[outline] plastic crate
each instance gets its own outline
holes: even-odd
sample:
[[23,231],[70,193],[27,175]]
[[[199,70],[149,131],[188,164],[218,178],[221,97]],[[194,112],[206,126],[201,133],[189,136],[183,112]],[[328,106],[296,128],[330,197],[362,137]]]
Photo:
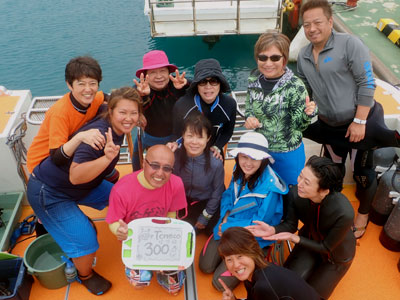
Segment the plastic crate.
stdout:
[[22,192],[17,192],[15,193],[6,193],[0,194],[0,208],[4,208],[3,209],[1,217],[2,221],[5,223],[5,226],[0,227],[0,251],[6,251],[9,247],[10,239],[13,232],[21,216],[22,209],[21,205],[24,193]]
[[12,294],[5,296],[0,295],[0,300],[6,299],[9,300],[25,300],[29,299],[29,295],[33,281],[33,277],[25,273],[25,268],[22,257],[13,259],[0,260],[0,282],[3,282],[7,284],[7,288]]

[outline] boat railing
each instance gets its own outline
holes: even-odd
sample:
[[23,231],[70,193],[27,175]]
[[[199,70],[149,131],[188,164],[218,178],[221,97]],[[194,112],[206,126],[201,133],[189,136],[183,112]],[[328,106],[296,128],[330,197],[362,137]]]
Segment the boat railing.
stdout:
[[145,0],[144,12],[149,18],[152,37],[185,36],[198,36],[217,35],[240,34],[258,34],[270,31],[280,32],[282,27],[282,8],[281,1],[277,0]]
[[[26,120],[30,132],[29,137],[24,140],[25,144],[29,145],[32,141],[44,119],[46,111],[62,96],[46,96],[44,97],[34,97],[26,114]],[[235,126],[233,134],[226,147],[226,159],[230,159],[234,158],[229,155],[229,151],[236,147],[241,135],[249,131],[244,126],[245,120],[244,118],[246,91],[233,91],[232,96],[237,103],[237,113]],[[126,136],[121,147],[120,158],[118,164],[131,164],[131,155],[129,149],[129,142]]]
[[[43,97],[34,97],[27,112],[26,120],[29,126],[34,133],[29,136],[35,136],[38,130],[44,119],[45,115],[47,111],[56,101],[63,96],[45,96]],[[129,149],[127,137],[125,135],[123,143],[121,146],[120,156],[118,164],[131,164],[131,157]],[[28,145],[33,141],[25,141]]]

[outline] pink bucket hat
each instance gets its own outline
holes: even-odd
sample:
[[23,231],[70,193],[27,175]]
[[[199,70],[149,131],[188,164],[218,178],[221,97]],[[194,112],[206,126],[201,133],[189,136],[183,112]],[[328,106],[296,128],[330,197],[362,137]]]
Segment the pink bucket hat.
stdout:
[[136,71],[136,76],[139,78],[141,74],[148,70],[155,69],[163,67],[168,67],[170,73],[174,72],[178,68],[174,65],[169,63],[168,58],[165,52],[160,50],[154,50],[147,53],[143,56],[143,67],[140,69]]

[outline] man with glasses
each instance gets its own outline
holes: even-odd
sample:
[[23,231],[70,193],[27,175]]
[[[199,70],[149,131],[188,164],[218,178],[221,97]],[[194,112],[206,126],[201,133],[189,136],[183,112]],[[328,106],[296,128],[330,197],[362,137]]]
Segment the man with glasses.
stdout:
[[304,81],[312,98],[318,106],[319,111],[318,121],[312,124],[303,132],[303,136],[325,145],[325,155],[329,157],[334,161],[341,164],[344,171],[344,163],[349,152],[354,164],[354,178],[357,184],[356,196],[361,202],[355,219],[353,230],[356,238],[360,238],[364,235],[368,221],[368,214],[376,189],[376,177],[373,168],[373,149],[380,147],[400,147],[400,137],[397,131],[389,130],[384,123],[382,106],[374,100],[375,84],[369,50],[358,37],[345,33],[339,33],[333,30],[332,8],[327,0],[310,0],[301,6],[301,13],[305,35],[311,43],[300,51],[297,64],[299,77]]
[[[226,143],[227,144],[233,133],[236,117],[236,102],[232,97],[223,94],[231,90],[229,84],[223,74],[220,65],[218,61],[214,59],[203,59],[196,63],[194,78],[185,96],[179,99],[174,106],[173,136],[178,139],[182,134],[184,120],[190,115],[196,113],[201,113],[209,119],[213,127],[211,139],[212,150],[215,157],[222,159],[221,153]],[[176,142],[168,144],[174,150],[177,148],[179,140]]]
[[[117,236],[118,240],[124,240],[127,238],[128,230],[127,224],[133,220],[148,217],[166,217],[175,218],[177,211],[187,207],[184,187],[181,178],[172,174],[174,162],[174,154],[166,145],[156,145],[149,148],[144,161],[143,170],[136,171],[130,174],[125,176],[116,183],[111,191],[106,221],[109,225],[110,230]],[[133,270],[126,268],[125,273],[130,283],[136,287],[141,287],[148,286],[152,277],[152,272],[144,270]],[[175,274],[175,279],[179,281],[179,287],[182,287],[184,274]],[[164,275],[157,274],[158,278]],[[169,276],[167,273],[163,276]]]

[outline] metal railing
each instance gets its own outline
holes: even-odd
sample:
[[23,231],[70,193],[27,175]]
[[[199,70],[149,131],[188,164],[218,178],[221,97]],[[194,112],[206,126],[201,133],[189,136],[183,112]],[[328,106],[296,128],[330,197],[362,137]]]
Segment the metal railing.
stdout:
[[[272,0],[145,0],[145,12],[149,17],[151,33],[152,37],[170,36],[213,35],[217,32],[217,35],[228,34],[259,34],[268,31],[280,32],[282,28],[282,13],[283,13],[281,1],[276,1],[276,6],[271,13],[276,13],[272,16],[261,16],[254,13],[249,13],[245,16],[245,9],[264,9]],[[274,25],[267,28],[260,26],[259,31],[255,25],[254,32],[242,31],[242,22],[251,21],[267,22],[275,19]],[[207,22],[216,24],[215,29],[207,30],[201,30],[199,25]],[[181,29],[189,26],[193,29],[188,29],[183,32],[179,30],[169,29],[165,30],[166,27],[173,24]],[[218,31],[218,26],[225,26],[227,22],[234,22],[234,27],[233,25],[228,29]],[[220,12],[221,18],[207,16],[207,9],[211,13],[215,13]],[[179,18],[174,17],[176,13],[180,13]],[[235,8],[234,16],[230,16]],[[229,8],[231,13],[226,13]],[[171,18],[167,19],[169,13]]]
[[[37,131],[45,118],[45,114],[50,107],[58,100],[63,96],[45,96],[43,97],[35,97],[32,101],[27,113],[26,118],[27,123],[31,126],[36,126]],[[118,164],[131,164],[131,157],[130,152],[128,148],[128,141],[126,135],[120,149],[120,156]]]

